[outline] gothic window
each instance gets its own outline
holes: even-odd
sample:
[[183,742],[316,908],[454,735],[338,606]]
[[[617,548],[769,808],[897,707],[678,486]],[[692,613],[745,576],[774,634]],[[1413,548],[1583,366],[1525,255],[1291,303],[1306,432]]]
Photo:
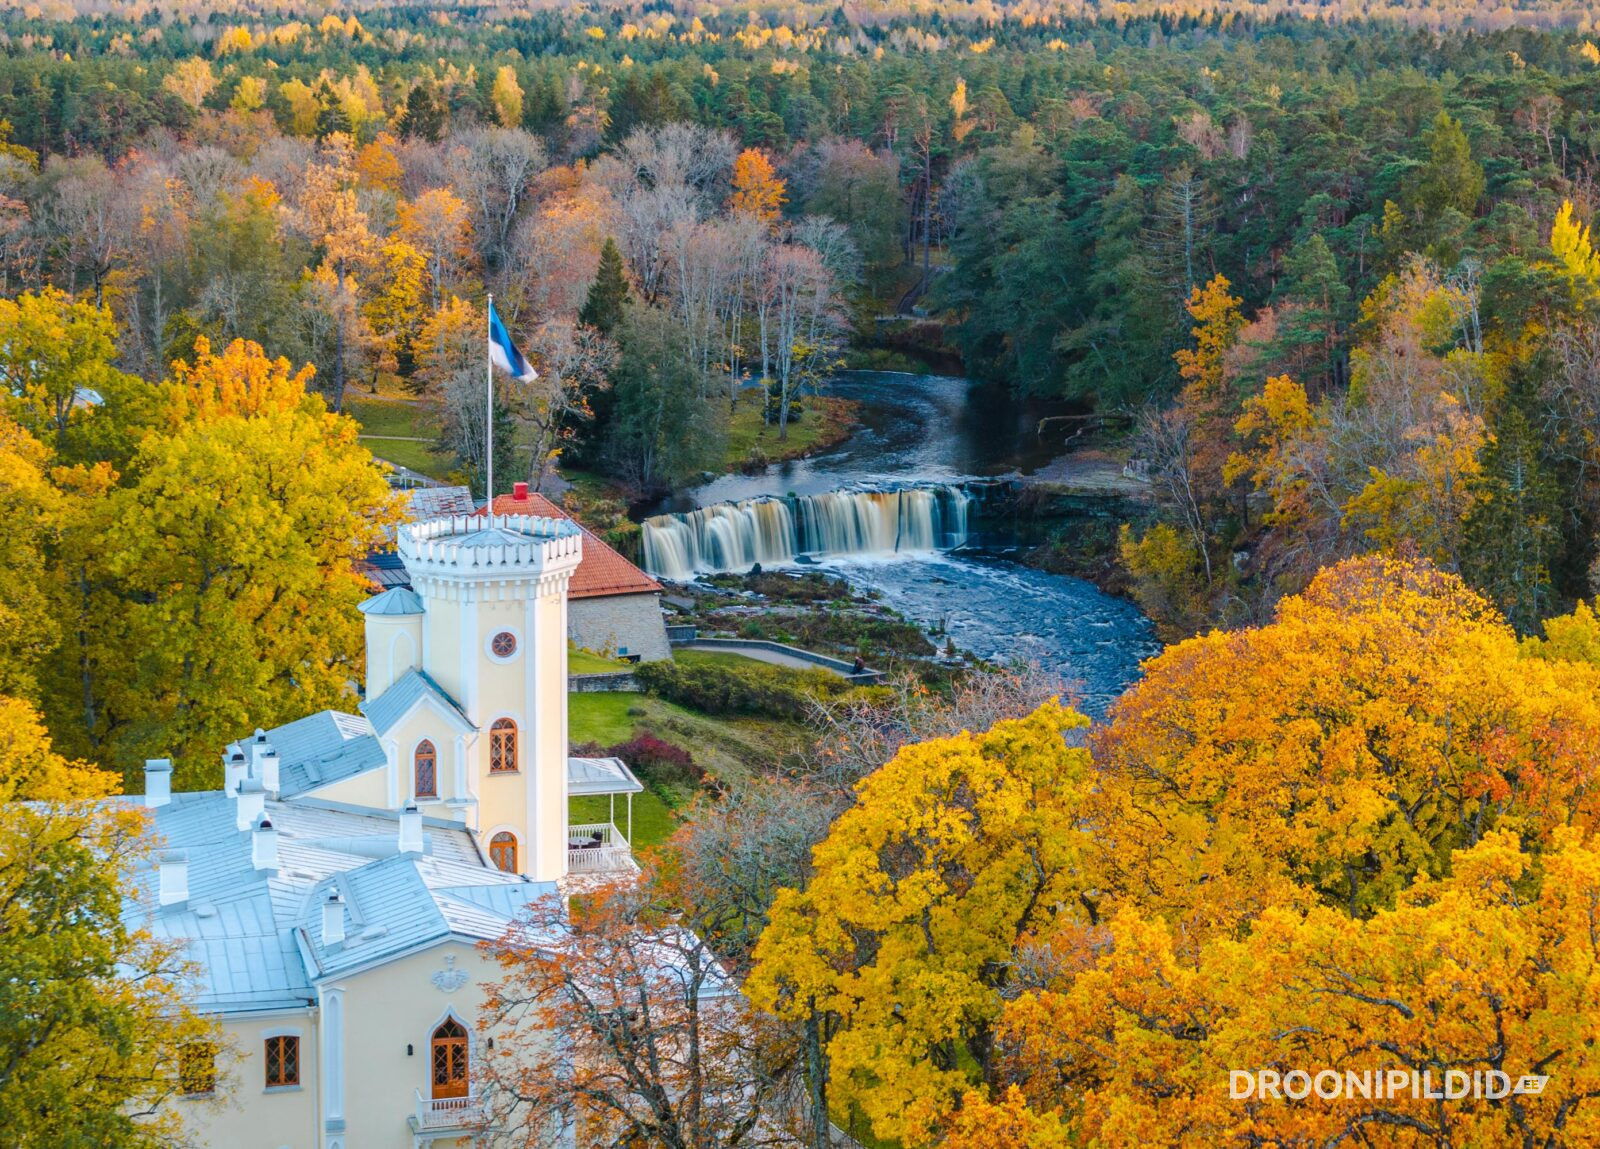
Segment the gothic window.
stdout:
[[508,718],[502,718],[493,722],[490,733],[490,773],[512,772],[518,770],[517,749],[517,727],[515,722]]
[[266,1038],[265,1048],[266,1087],[273,1088],[299,1085],[299,1036],[285,1035]]
[[431,1044],[431,1080],[432,1098],[436,1100],[463,1097],[468,1095],[468,1036],[462,1025],[453,1018],[448,1018],[433,1033]]
[[415,797],[437,797],[437,754],[433,743],[429,740],[424,740],[417,746],[414,757]]
[[490,860],[500,870],[509,873],[518,873],[517,856],[517,843],[514,835],[504,831],[495,834],[491,839],[489,847]]
[[496,657],[504,659],[509,658],[515,653],[517,646],[516,637],[508,631],[503,631],[494,635],[491,641],[491,650]]

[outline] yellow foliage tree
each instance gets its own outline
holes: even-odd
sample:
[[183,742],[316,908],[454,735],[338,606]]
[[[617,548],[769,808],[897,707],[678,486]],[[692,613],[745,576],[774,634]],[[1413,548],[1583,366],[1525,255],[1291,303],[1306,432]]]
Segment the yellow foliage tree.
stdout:
[[173,757],[179,786],[208,779],[217,746],[256,726],[278,724],[319,708],[345,705],[362,649],[357,607],[369,588],[356,566],[395,518],[395,500],[349,419],[331,414],[306,388],[309,372],[266,357],[257,345],[237,341],[216,355],[201,339],[193,362],[175,365],[169,421],[143,439],[123,485],[112,487],[85,472],[75,520],[66,526],[59,561],[71,577],[63,588],[64,627],[73,637],[54,656],[56,687],[46,696],[51,725],[77,754],[120,768],[148,757]]
[[60,624],[56,617],[46,551],[61,513],[61,498],[46,476],[50,456],[45,447],[11,419],[0,416],[0,516],[8,525],[7,545],[0,553],[0,693],[33,700],[38,696],[37,670],[42,660],[55,648],[60,636]]
[[1225,356],[1233,346],[1239,331],[1244,325],[1240,299],[1230,294],[1231,282],[1220,273],[1202,287],[1193,287],[1187,308],[1196,325],[1191,329],[1196,347],[1181,349],[1174,354],[1185,386],[1199,398],[1213,400],[1220,397],[1225,379]]
[[56,754],[36,712],[19,699],[0,697],[0,938],[0,1118],[9,1144],[21,1147],[104,1144],[149,1149],[183,1143],[182,1113],[170,1103],[178,1087],[175,1049],[187,1041],[218,1041],[216,1022],[197,1016],[184,1002],[188,971],[175,944],[160,943],[124,923],[124,904],[139,895],[135,875],[148,868],[149,841],[142,809],[106,800],[118,778]]
[[497,119],[503,128],[520,127],[523,113],[524,93],[518,81],[515,70],[508,64],[497,69],[492,85],[490,99]]
[[229,104],[230,109],[236,112],[248,114],[258,111],[264,106],[267,94],[265,84],[260,78],[248,75],[241,77]]
[[1032,941],[1049,930],[1057,915],[1078,913],[1092,883],[1083,870],[1088,835],[1082,818],[1090,779],[1088,752],[1068,747],[1063,736],[1087,721],[1052,702],[1025,720],[1001,722],[986,734],[967,734],[909,746],[858,786],[858,804],[840,818],[814,853],[815,878],[805,890],[780,892],[758,946],[747,990],[758,1005],[804,1022],[824,1017],[835,1030],[825,1048],[839,1104],[860,1107],[878,1135],[910,1144],[925,1144],[971,1083],[968,1066],[989,1061],[993,1032],[1007,989]]
[[1563,201],[1552,226],[1550,246],[1558,266],[1572,283],[1580,303],[1588,303],[1600,290],[1600,255],[1592,246],[1589,227],[1573,219],[1573,204],[1569,201]]
[[467,205],[448,188],[435,188],[424,192],[399,208],[396,232],[400,238],[424,255],[433,304],[436,309],[457,277],[462,264],[472,255],[469,240],[471,232],[470,217]]
[[217,79],[209,62],[202,57],[192,56],[179,60],[162,80],[162,88],[174,94],[191,108],[198,109],[217,86]]
[[288,107],[290,117],[288,128],[289,134],[305,137],[314,135],[321,106],[315,89],[297,78],[292,78],[279,86],[279,93]]

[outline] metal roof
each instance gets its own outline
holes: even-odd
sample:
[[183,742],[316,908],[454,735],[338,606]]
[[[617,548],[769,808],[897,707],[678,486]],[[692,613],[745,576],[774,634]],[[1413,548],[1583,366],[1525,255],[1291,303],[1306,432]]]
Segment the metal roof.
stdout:
[[[266,740],[277,752],[280,763],[279,798],[292,797],[360,774],[386,764],[387,757],[371,723],[360,715],[329,710],[308,716],[266,732]],[[247,744],[251,740],[247,738],[229,745],[230,752]]]
[[567,782],[569,796],[638,793],[644,791],[644,786],[621,759],[613,757],[598,758],[582,757],[568,757],[567,762]]
[[467,486],[415,487],[409,493],[408,518],[415,520],[472,514],[477,506]]
[[388,616],[402,616],[424,614],[425,610],[422,598],[407,586],[395,586],[362,602],[357,608],[365,614]]
[[407,671],[376,698],[364,701],[359,707],[377,734],[382,735],[400,721],[423,699],[431,699],[446,718],[458,723],[463,732],[473,731],[477,729],[460,707],[426,672],[414,668]]
[[[373,964],[451,935],[480,940],[501,937],[527,903],[555,890],[553,884],[532,883],[488,866],[468,831],[456,824],[426,818],[423,853],[399,853],[397,813],[306,799],[266,802],[264,812],[278,832],[278,869],[257,871],[252,864],[251,831],[237,830],[234,800],[216,791],[174,794],[169,805],[152,810],[156,833],[188,859],[189,895],[185,902],[161,908],[155,866],[136,875],[137,895],[124,905],[124,920],[163,939],[183,941],[199,972],[194,1001],[198,1008],[227,1014],[299,1007],[315,998],[315,981],[328,974]],[[320,946],[321,906],[329,887],[337,885],[347,902],[347,941],[331,952]]]
[[[400,854],[334,875],[306,891],[296,929],[310,969],[318,979],[366,967],[452,936],[489,940],[501,938],[529,903],[556,892],[555,883],[535,883],[516,875],[417,854]],[[337,888],[346,907],[346,938],[331,949],[324,941],[322,908],[330,890]]]

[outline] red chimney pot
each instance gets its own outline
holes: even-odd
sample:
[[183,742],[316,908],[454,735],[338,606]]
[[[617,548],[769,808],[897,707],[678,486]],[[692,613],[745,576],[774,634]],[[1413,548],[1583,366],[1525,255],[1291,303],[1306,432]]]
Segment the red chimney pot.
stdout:
[[525,500],[528,496],[528,484],[525,482],[517,482],[513,484],[513,498],[517,500]]

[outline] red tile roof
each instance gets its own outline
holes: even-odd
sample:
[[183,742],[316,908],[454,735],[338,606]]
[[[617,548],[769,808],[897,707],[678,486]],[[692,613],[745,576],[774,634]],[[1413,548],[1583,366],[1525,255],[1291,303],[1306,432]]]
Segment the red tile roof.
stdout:
[[[584,534],[582,561],[569,584],[569,599],[640,593],[659,593],[664,588],[583,525],[578,523]],[[495,514],[519,514],[572,519],[562,509],[540,493],[529,492],[525,495],[503,494],[494,498],[493,509]]]

